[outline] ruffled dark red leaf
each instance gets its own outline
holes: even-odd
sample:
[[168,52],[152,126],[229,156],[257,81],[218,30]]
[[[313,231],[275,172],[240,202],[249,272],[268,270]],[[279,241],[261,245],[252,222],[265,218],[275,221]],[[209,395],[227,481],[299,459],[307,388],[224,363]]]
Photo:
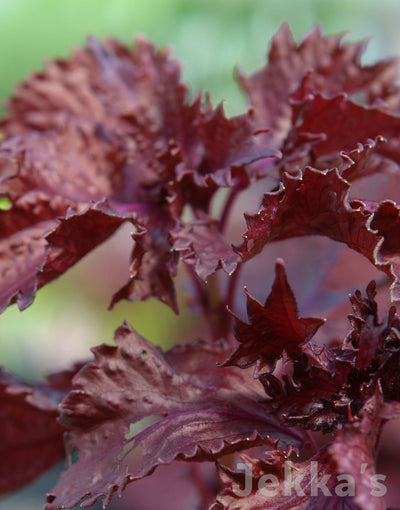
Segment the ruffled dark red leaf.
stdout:
[[[299,168],[304,168],[307,164],[322,170],[340,165],[340,153],[354,151],[359,143],[372,145],[374,160],[372,166],[378,172],[395,170],[395,165],[389,163],[389,159],[398,165],[400,161],[400,145],[398,139],[398,133],[400,125],[400,118],[379,109],[356,104],[343,95],[327,98],[321,95],[316,95],[298,104],[294,109],[293,127],[287,138],[283,150],[284,158],[283,167],[293,173]],[[357,177],[368,175],[365,168],[363,173],[359,172]],[[377,139],[379,143],[368,141]],[[348,172],[346,177],[351,176]]]
[[51,199],[41,192],[30,192],[14,202],[10,210],[0,210],[0,272],[1,276],[0,285],[0,311],[4,310],[9,304],[16,302],[21,310],[30,305],[33,300],[37,286],[37,275],[44,261],[46,252],[46,243],[44,236],[53,228],[55,217],[65,213],[68,204],[60,198]]
[[[69,457],[75,449],[80,452],[78,461],[68,466],[55,489],[48,496],[47,510],[73,506],[84,498],[82,506],[89,506],[101,496],[106,505],[115,491],[121,492],[128,482],[150,474],[159,464],[165,464],[176,460],[211,460],[230,452],[260,444],[275,446],[279,430],[280,440],[299,446],[303,441],[302,436],[281,429],[279,424],[269,412],[269,406],[264,402],[262,387],[249,373],[235,368],[220,368],[215,365],[226,356],[226,350],[220,346],[210,347],[203,343],[178,347],[164,354],[141,337],[126,324],[116,332],[117,347],[103,345],[94,350],[96,361],[87,365],[75,380],[75,388],[62,403],[62,422],[69,430],[67,445]],[[141,451],[141,456],[134,468],[129,469],[127,454]],[[134,424],[145,418],[151,418],[152,423],[141,431],[134,428]]]
[[375,256],[377,264],[385,265],[390,268],[391,273],[390,275],[393,282],[391,288],[392,296],[394,300],[400,300],[400,287],[399,283],[400,267],[397,254],[400,249],[399,241],[400,225],[400,210],[398,205],[391,201],[383,201],[377,208],[370,222],[370,228],[376,231],[377,235],[381,237]]
[[[187,96],[187,87],[180,82],[180,65],[169,57],[169,50],[158,51],[151,43],[142,38],[138,38],[134,50],[112,39],[102,42],[90,37],[86,48],[76,50],[69,60],[49,61],[46,66],[45,72],[34,74],[24,83],[19,86],[16,93],[7,103],[8,116],[2,121],[1,128],[4,133],[11,136],[31,130],[47,131],[62,125],[66,117],[80,119],[103,124],[106,119],[111,121],[110,131],[117,129],[126,122],[125,118],[130,116],[142,122],[144,126],[152,127],[161,133],[166,126],[172,129],[176,126],[174,119],[180,119],[187,108],[184,104]],[[173,122],[167,126],[164,121],[168,119]]]
[[271,292],[266,300],[264,306],[247,294],[247,312],[250,323],[248,325],[236,316],[234,325],[235,335],[240,345],[224,363],[224,366],[234,365],[244,368],[257,364],[256,373],[274,368],[276,362],[284,353],[290,358],[296,358],[301,352],[301,345],[309,341],[323,323],[324,319],[308,318],[299,318],[297,303],[293,292],[288,283],[283,261],[278,260],[275,267],[276,274],[274,283]]
[[78,261],[91,250],[108,238],[120,227],[123,222],[130,219],[128,216],[121,216],[110,209],[107,203],[101,202],[90,207],[82,213],[71,212],[58,220],[56,227],[49,233],[45,237],[48,244],[46,258],[44,263],[38,276],[38,285],[39,287],[63,274],[66,270]]
[[90,201],[109,193],[111,186],[111,162],[107,160],[104,148],[100,143],[96,144],[88,133],[84,133],[72,126],[45,136],[37,133],[28,133],[24,139],[16,138],[3,143],[0,150],[1,162],[4,173],[1,179],[1,193],[11,198],[11,209],[0,212],[1,233],[0,248],[3,254],[0,265],[6,286],[1,301],[0,308],[4,309],[8,304],[17,301],[21,310],[32,302],[36,290],[63,272],[84,254],[85,250],[79,256],[79,249],[71,249],[72,245],[80,238],[80,244],[86,246],[92,242],[92,247],[96,245],[96,237],[103,236],[102,240],[111,234],[107,221],[100,225],[103,229],[92,230],[85,239],[79,230],[69,231],[67,236],[71,239],[62,256],[60,252],[60,239],[65,238],[58,227],[59,236],[57,242],[54,235],[55,250],[47,254],[48,260],[54,258],[57,250],[57,258],[65,258],[57,264],[52,260],[52,271],[48,271],[50,263],[46,266],[46,274],[41,271],[45,261],[47,244],[45,236],[56,227],[57,218],[65,217],[69,208],[73,207],[75,212],[85,210],[85,201]]
[[262,163],[269,158],[279,158],[281,155],[279,151],[268,146],[259,144],[253,119],[252,112],[229,119],[226,118],[221,105],[215,111],[209,110],[198,122],[200,143],[189,152],[184,160],[184,164],[177,167],[177,176],[179,181],[178,190],[182,194],[185,201],[200,210],[207,210],[211,197],[219,187],[231,187],[235,185],[245,188],[252,182],[265,176],[268,172],[270,165]]
[[395,254],[397,249],[398,209],[397,205],[390,201],[385,201],[380,204],[358,200],[349,200],[348,195],[350,184],[341,177],[336,169],[329,170],[322,172],[308,167],[298,177],[285,174],[279,191],[265,194],[262,206],[256,215],[246,215],[248,229],[244,235],[244,242],[237,249],[243,260],[247,260],[261,251],[266,243],[298,236],[315,235],[323,235],[346,244],[351,248],[365,256],[392,279],[392,299],[398,299],[399,291],[399,270]]
[[359,98],[369,104],[389,98],[396,84],[397,72],[397,63],[395,59],[380,62],[371,66],[361,66],[360,59],[365,43],[343,43],[343,36],[324,36],[319,27],[314,28],[299,45],[292,38],[288,25],[284,24],[273,39],[266,66],[251,76],[245,76],[239,72],[240,82],[248,95],[251,104],[254,108],[257,125],[261,128],[268,128],[272,130],[268,138],[276,147],[280,146],[291,126],[292,107],[289,100],[292,94],[296,91],[303,80],[307,77],[309,90],[313,93],[319,93],[331,96],[343,93]]
[[178,314],[178,307],[173,279],[177,271],[178,256],[173,250],[169,237],[177,223],[166,207],[155,207],[150,214],[144,214],[136,223],[137,231],[131,235],[135,243],[131,256],[130,280],[114,294],[109,306],[111,308],[121,299],[135,300],[139,299],[143,300],[153,296],[169,306]]
[[363,297],[360,291],[349,297],[352,304],[353,314],[348,316],[352,329],[346,337],[343,342],[344,347],[354,351],[354,358],[353,363],[356,369],[365,369],[370,366],[372,361],[384,347],[385,340],[388,334],[388,328],[391,328],[391,323],[394,319],[393,315],[394,309],[390,312],[388,321],[379,322],[377,311],[377,304],[375,300],[376,290],[375,282],[371,282],[367,288],[367,298]]
[[173,249],[178,252],[183,260],[188,264],[193,265],[196,272],[200,278],[204,281],[219,268],[223,268],[226,273],[230,275],[235,271],[240,258],[233,250],[231,246],[223,237],[218,228],[218,223],[214,220],[204,214],[200,214],[198,219],[192,221],[181,227],[171,232],[173,243]]
[[68,119],[62,127],[43,133],[31,131],[5,141],[0,144],[0,192],[13,200],[30,191],[39,191],[53,198],[63,199],[72,204],[95,201],[112,194],[121,162],[120,143],[118,139],[107,138],[98,125],[82,125],[74,119]]
[[335,369],[343,368],[343,372],[331,374],[317,366],[306,364],[304,360],[298,361],[288,370],[289,374],[277,372],[273,374],[266,373],[260,377],[267,394],[271,399],[271,405],[286,426],[300,426],[305,429],[329,432],[336,430],[338,424],[348,421],[351,399],[343,388],[346,387],[347,376],[350,369],[349,365],[344,364],[340,368],[340,361],[335,359]]
[[338,169],[341,176],[349,182],[376,174],[382,173],[397,172],[398,170],[397,165],[392,164],[386,159],[379,156],[379,151],[375,152],[376,148],[382,144],[387,143],[385,139],[379,136],[374,140],[370,139],[364,144],[358,144],[357,148],[347,153],[343,151],[340,155],[342,160],[338,165]]

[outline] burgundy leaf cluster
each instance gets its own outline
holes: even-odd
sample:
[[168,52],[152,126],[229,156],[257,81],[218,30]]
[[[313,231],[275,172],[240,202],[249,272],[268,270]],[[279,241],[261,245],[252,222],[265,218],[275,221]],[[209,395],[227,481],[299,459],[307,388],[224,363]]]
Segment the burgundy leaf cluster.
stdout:
[[[190,289],[188,301],[201,317],[200,327],[165,353],[125,323],[115,331],[115,345],[104,344],[92,349],[94,359],[52,375],[43,383],[30,383],[0,371],[1,493],[23,486],[65,456],[67,465],[54,489],[47,494],[46,510],[91,506],[100,498],[105,506],[130,483],[151,475],[182,465],[189,465],[195,496],[189,509],[385,510],[385,475],[376,471],[383,424],[400,415],[400,320],[395,303],[400,297],[400,207],[396,204],[400,158],[400,90],[397,86],[397,61],[393,59],[366,66],[360,62],[364,44],[343,42],[342,36],[325,36],[316,27],[297,45],[285,24],[274,37],[265,67],[248,77],[239,71],[238,79],[249,100],[249,110],[229,119],[221,106],[214,108],[206,94],[190,98],[177,61],[142,38],[131,48],[113,40],[100,41],[91,38],[67,60],[50,61],[43,72],[32,74],[6,103],[6,115],[0,122],[0,309],[16,302],[21,311],[32,303],[37,292],[110,237],[127,221],[133,229],[127,282],[110,297],[109,309],[121,300],[157,298],[179,314],[176,286],[178,265],[184,266]],[[296,272],[315,271],[317,284],[306,307],[317,310],[323,300],[328,318],[302,318],[281,257],[276,262],[273,286],[263,305],[246,288],[247,320],[237,303],[244,298],[237,282],[267,281],[264,246],[277,242],[283,258],[292,258],[299,245],[295,238],[317,236],[342,246],[343,258],[328,268],[297,256]],[[366,294],[352,287],[346,333],[339,318],[349,288],[338,285],[341,299],[330,299],[327,280],[346,280],[354,269],[344,261],[351,249],[369,262],[379,282],[365,280]],[[246,213],[241,242],[234,244],[236,199],[245,191],[260,198],[258,212]],[[198,466],[217,464],[214,478]],[[392,301],[386,313],[377,309]]]

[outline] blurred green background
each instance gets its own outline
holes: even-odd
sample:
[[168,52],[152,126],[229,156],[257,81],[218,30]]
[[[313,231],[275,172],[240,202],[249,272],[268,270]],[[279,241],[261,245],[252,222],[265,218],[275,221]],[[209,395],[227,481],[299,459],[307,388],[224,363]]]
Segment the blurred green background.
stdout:
[[[178,59],[183,62],[183,75],[193,94],[202,89],[209,91],[214,104],[224,100],[228,114],[236,114],[244,111],[245,103],[233,78],[233,69],[238,65],[248,72],[262,66],[270,38],[284,20],[290,23],[294,36],[298,39],[316,23],[320,23],[327,33],[348,32],[350,41],[372,36],[365,57],[366,62],[400,52],[399,35],[400,4],[397,0],[217,0],[0,0],[0,53],[1,57],[0,90],[1,103],[12,91],[13,87],[33,70],[42,68],[46,59],[68,55],[71,48],[83,44],[87,33],[98,37],[113,36],[130,43],[136,34],[143,34],[160,45],[170,45]],[[106,311],[109,297],[126,281],[129,249],[129,229],[123,230],[117,237],[98,249],[59,280],[40,291],[33,305],[21,314],[13,305],[0,318],[0,349],[1,365],[20,374],[36,377],[65,366],[74,360],[86,358],[90,346],[112,339],[113,330],[126,318],[143,334],[156,343],[166,346],[185,336],[190,331],[190,321],[184,312],[184,320],[178,320],[164,305],[151,301],[147,303],[121,303],[111,312]],[[54,483],[45,477],[34,486],[1,502],[0,507],[16,510],[42,508],[44,492]],[[186,290],[183,283],[179,286],[183,296]]]

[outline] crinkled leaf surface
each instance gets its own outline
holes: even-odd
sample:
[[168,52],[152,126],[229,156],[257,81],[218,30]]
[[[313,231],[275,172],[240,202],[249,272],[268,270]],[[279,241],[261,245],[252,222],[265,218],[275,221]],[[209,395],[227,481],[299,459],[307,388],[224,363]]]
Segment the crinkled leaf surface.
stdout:
[[350,370],[349,360],[342,360],[342,352],[328,352],[331,358],[332,372],[306,361],[305,358],[301,358],[292,365],[285,366],[285,370],[262,374],[260,380],[263,384],[267,394],[271,399],[271,405],[281,418],[282,422],[290,426],[300,426],[305,429],[318,430],[325,432],[334,431],[339,423],[347,422],[348,416],[348,410],[352,400],[347,391],[347,377]]
[[32,191],[15,201],[10,210],[0,210],[0,272],[1,276],[0,283],[0,311],[4,310],[8,305],[16,301],[21,309],[26,308],[33,300],[36,287],[36,276],[42,265],[45,258],[46,243],[44,235],[52,229],[54,218],[66,212],[67,204],[61,199],[49,199],[45,194]]
[[172,249],[168,233],[172,232],[177,223],[166,206],[154,208],[150,212],[140,216],[140,220],[136,222],[136,232],[132,234],[135,245],[131,255],[130,280],[114,294],[110,303],[110,309],[117,302],[122,299],[134,300],[139,299],[143,300],[153,296],[169,306],[178,314],[178,307],[173,279],[177,271],[178,255]]
[[264,144],[260,146],[256,133],[256,129],[252,112],[229,119],[226,118],[221,105],[216,110],[207,112],[200,120],[199,127],[199,134],[202,142],[190,154],[191,158],[177,168],[177,177],[181,182],[180,189],[186,202],[191,204],[200,210],[204,210],[208,205],[211,197],[218,187],[230,187],[238,184],[245,189],[250,183],[266,175],[270,165],[264,165],[263,161],[269,158],[279,158],[281,152]]
[[236,268],[240,258],[233,250],[219,231],[217,222],[204,214],[200,214],[198,219],[192,221],[181,227],[179,227],[171,233],[173,241],[173,249],[179,252],[183,260],[188,264],[194,265],[195,270],[199,277],[204,281],[219,268],[222,267],[227,274],[232,274]]
[[[24,221],[0,242],[3,254],[0,272],[7,273],[7,290],[1,303],[3,308],[15,300],[24,308],[32,301],[36,289],[60,275],[92,249],[111,235],[123,221],[130,220],[137,226],[129,282],[113,296],[111,305],[120,299],[144,299],[154,296],[178,311],[172,279],[176,274],[177,253],[172,252],[169,236],[186,203],[205,211],[219,186],[247,185],[264,174],[256,161],[279,156],[279,151],[258,146],[250,113],[228,120],[221,106],[214,110],[209,101],[199,97],[189,100],[186,86],[180,80],[180,65],[167,52],[140,38],[133,50],[113,40],[102,42],[90,38],[87,47],[76,51],[70,60],[50,61],[44,72],[35,74],[19,87],[15,96],[7,103],[8,114],[0,126],[5,139],[0,145],[0,193],[10,198],[13,208],[29,194],[40,193],[49,203],[63,202],[62,206],[48,208],[42,219],[27,211]],[[22,251],[35,253],[27,265],[26,257],[15,257],[15,244]],[[51,230],[45,241],[42,237]]]
[[[68,221],[69,231],[67,236],[60,224],[50,238],[54,243],[52,249],[46,252],[50,245],[44,237],[57,226],[57,218],[69,216],[83,211],[87,203],[109,193],[111,182],[107,180],[111,171],[101,144],[97,145],[87,133],[83,134],[73,125],[60,131],[46,135],[29,133],[23,138],[7,140],[0,149],[3,161],[7,162],[10,172],[1,179],[2,192],[10,197],[12,206],[9,211],[1,211],[0,220],[3,225],[1,232],[0,248],[4,254],[0,266],[4,274],[7,287],[2,297],[0,306],[3,310],[9,303],[17,301],[21,309],[29,305],[34,298],[35,290],[61,274],[97,244],[109,236],[118,227],[114,212],[109,219],[106,212],[102,217],[103,221],[98,221],[97,229],[92,229],[93,221],[81,221],[81,228],[71,228],[78,227],[75,220]],[[63,254],[62,239],[69,240]],[[47,258],[47,266],[45,271],[41,271],[45,262]],[[114,228],[110,230],[110,223],[114,219]],[[12,268],[7,262],[8,258],[12,260]],[[118,224],[125,220],[121,217]]]
[[309,341],[323,323],[324,319],[308,318],[299,318],[297,303],[293,292],[288,282],[283,261],[278,260],[275,269],[276,274],[271,292],[263,305],[247,294],[247,312],[250,323],[248,324],[236,317],[234,325],[235,335],[240,345],[224,363],[224,366],[233,365],[245,368],[257,363],[257,373],[274,368],[276,361],[285,352],[288,357],[295,358],[301,353],[301,345]]
[[386,143],[374,143],[374,149],[375,158],[382,164],[380,169],[375,162],[374,169],[380,171],[385,170],[385,165],[393,170],[393,164],[391,168],[386,160],[392,160],[398,165],[400,161],[400,146],[397,135],[400,124],[400,119],[398,115],[393,115],[377,108],[363,106],[355,103],[343,94],[332,98],[327,98],[321,95],[313,96],[297,105],[294,112],[293,127],[287,138],[282,152],[287,160],[286,167],[293,173],[300,166],[312,165],[323,170],[338,164],[340,153],[355,150],[358,143],[365,144],[370,139],[384,139]]
[[340,155],[342,160],[338,165],[338,169],[341,176],[349,182],[352,182],[358,179],[381,173],[397,172],[398,170],[397,166],[390,163],[387,159],[383,159],[376,150],[382,144],[386,143],[386,139],[378,135],[374,140],[370,139],[364,144],[358,143],[357,148],[348,152],[342,151]]
[[237,249],[243,260],[247,260],[261,251],[265,243],[298,236],[315,235],[322,235],[346,244],[351,248],[365,256],[380,269],[392,278],[392,298],[398,300],[399,290],[399,278],[396,251],[399,237],[397,233],[399,226],[397,205],[389,200],[379,204],[371,201],[349,200],[348,195],[350,184],[340,176],[336,169],[321,171],[308,167],[300,175],[294,176],[285,174],[279,191],[265,194],[262,206],[257,215],[246,215],[248,229],[244,235],[244,241]]
[[291,126],[292,107],[289,100],[291,95],[298,89],[300,83],[307,77],[310,90],[314,93],[320,93],[331,96],[341,93],[357,96],[360,91],[368,105],[379,99],[389,99],[397,79],[397,63],[395,59],[380,62],[371,66],[361,66],[360,58],[365,45],[361,43],[343,43],[343,36],[324,36],[319,27],[315,28],[298,44],[294,41],[287,24],[284,24],[273,38],[266,66],[249,77],[239,73],[240,82],[248,95],[251,104],[254,108],[256,120],[259,127],[271,129],[270,139],[279,147]]
[[398,320],[394,315],[395,308],[391,310],[387,321],[379,321],[377,310],[377,304],[375,300],[376,292],[376,285],[372,281],[367,288],[367,296],[363,297],[360,291],[356,291],[350,298],[353,310],[353,314],[348,316],[352,329],[346,337],[343,342],[344,347],[354,351],[354,358],[353,363],[356,369],[364,369],[370,366],[372,361],[384,347],[389,332],[391,328],[397,326],[392,323]]
[[371,220],[370,228],[376,231],[381,240],[375,252],[375,263],[385,265],[390,268],[390,276],[392,280],[391,292],[394,300],[400,300],[400,287],[399,283],[400,267],[398,255],[400,248],[399,240],[400,224],[400,209],[398,205],[390,200],[380,203]]
[[120,227],[123,222],[129,219],[129,216],[122,216],[113,212],[106,203],[98,203],[81,213],[77,213],[71,212],[64,217],[59,219],[56,226],[45,238],[48,244],[46,259],[38,277],[38,285],[41,286],[59,276],[96,246],[106,239]]
[[[79,449],[79,461],[69,465],[55,488],[48,496],[46,509],[50,510],[73,506],[83,499],[82,506],[89,506],[101,496],[106,505],[115,491],[122,491],[126,483],[150,474],[159,464],[166,464],[176,460],[212,460],[226,453],[258,444],[275,445],[278,434],[281,441],[299,446],[303,441],[302,435],[282,428],[272,415],[263,395],[262,387],[248,372],[233,368],[222,368],[215,365],[226,356],[226,350],[219,346],[211,347],[202,342],[175,348],[165,354],[137,334],[126,324],[116,332],[117,347],[104,345],[94,349],[96,360],[85,367],[75,379],[75,387],[62,404],[62,422],[69,430],[67,441],[68,454]],[[141,431],[131,430],[132,425],[147,417],[152,417],[154,422]],[[130,453],[140,453],[140,460],[131,471],[128,466]]]
[[162,131],[165,118],[171,119],[170,130],[174,129],[176,125],[173,120],[181,117],[182,112],[188,108],[184,105],[188,89],[180,81],[180,65],[169,57],[169,51],[159,51],[149,42],[144,39],[138,39],[135,48],[130,48],[112,39],[102,42],[90,37],[86,48],[76,50],[70,59],[49,61],[44,72],[34,74],[18,87],[16,93],[7,103],[8,116],[2,121],[2,131],[9,135],[21,134],[32,129],[43,131],[51,130],[61,125],[66,117],[80,119],[90,122],[96,122],[107,128],[105,120],[110,121],[109,129],[118,131],[131,115],[131,120],[136,119],[146,125],[150,123],[157,130]]
[[400,346],[397,333],[400,323],[394,307],[390,309],[387,319],[380,321],[377,314],[377,305],[375,299],[375,285],[372,281],[367,288],[367,296],[363,297],[359,291],[350,297],[354,313],[348,316],[352,328],[345,338],[342,345],[330,347],[309,342],[301,346],[302,354],[290,363],[286,360],[271,373],[262,373],[259,378],[271,400],[272,406],[287,426],[297,426],[327,432],[336,430],[337,426],[352,420],[352,416],[359,417],[363,410],[378,388],[382,388],[383,399],[388,402],[399,400],[400,394],[398,386],[399,371],[399,354]]
[[67,120],[63,126],[52,131],[41,132],[31,131],[19,136],[7,139],[0,144],[0,191],[8,196],[13,200],[31,191],[39,191],[51,198],[63,199],[72,204],[96,201],[112,193],[121,158],[120,151],[121,142],[117,139],[109,139],[97,125],[82,125],[75,119]]

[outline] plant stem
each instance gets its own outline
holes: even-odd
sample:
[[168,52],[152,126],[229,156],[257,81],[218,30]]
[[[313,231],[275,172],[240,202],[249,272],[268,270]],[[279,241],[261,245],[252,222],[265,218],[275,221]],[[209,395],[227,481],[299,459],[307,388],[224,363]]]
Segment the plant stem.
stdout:
[[230,327],[231,320],[229,315],[226,310],[225,302],[221,299],[217,275],[211,275],[208,280],[208,285],[204,284],[199,278],[194,269],[193,265],[187,265],[189,275],[190,275],[197,298],[197,302],[201,307],[202,311],[202,315],[206,322],[213,340],[217,340],[221,338],[226,338]]
[[241,187],[239,183],[236,183],[232,189],[223,207],[219,222],[219,230],[222,234],[225,231],[229,216],[232,206],[238,195],[241,190]]
[[238,264],[237,268],[233,274],[229,279],[225,302],[227,307],[232,310],[234,307],[234,300],[236,292],[237,285],[240,273],[242,268],[242,264]]

